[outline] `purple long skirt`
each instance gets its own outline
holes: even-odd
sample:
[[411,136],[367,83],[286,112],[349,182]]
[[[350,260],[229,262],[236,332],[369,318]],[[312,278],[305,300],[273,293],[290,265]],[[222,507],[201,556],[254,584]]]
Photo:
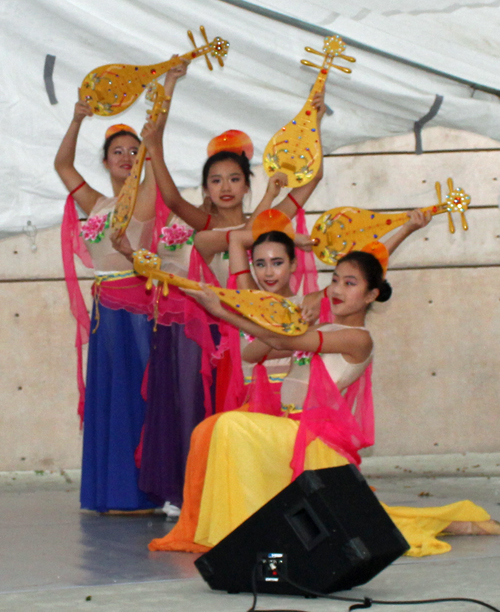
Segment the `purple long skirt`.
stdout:
[[[139,479],[139,486],[154,503],[163,505],[167,501],[177,506],[182,506],[185,469],[192,430],[205,418],[204,394],[201,373],[201,349],[195,341],[187,338],[184,332],[184,325],[173,324],[169,326],[158,325],[157,331],[153,332],[150,353],[146,415],[145,420],[142,456]],[[217,326],[212,326],[212,336],[218,336]]]

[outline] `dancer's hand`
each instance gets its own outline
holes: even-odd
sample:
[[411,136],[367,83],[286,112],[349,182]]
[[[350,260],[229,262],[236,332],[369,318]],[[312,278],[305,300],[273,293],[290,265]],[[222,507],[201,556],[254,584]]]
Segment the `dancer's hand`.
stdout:
[[314,294],[309,295],[305,296],[301,305],[301,316],[304,321],[310,325],[314,323],[319,319],[321,310],[321,304],[322,298]]
[[[180,62],[168,70],[165,77],[165,85],[172,80],[175,81],[186,74],[190,61],[184,58],[180,58]],[[178,54],[174,54],[171,58],[171,60],[179,57]]]
[[74,112],[73,121],[76,123],[81,123],[85,117],[89,117],[93,115],[92,107],[85,101],[80,100],[76,102]]
[[221,318],[221,315],[224,314],[224,309],[217,294],[209,288],[204,283],[200,283],[200,290],[196,290],[184,288],[181,288],[185,293],[194,299],[211,314],[216,317]]
[[151,156],[156,151],[162,151],[162,147],[163,127],[156,123],[149,119],[145,124],[141,132],[141,136],[148,152]]
[[324,98],[325,98],[325,91],[324,87],[320,92],[316,92],[313,97],[312,104],[313,108],[317,111],[317,119],[319,123],[321,121],[326,111],[326,106]]
[[317,240],[313,239],[307,234],[303,234],[297,233],[294,239],[294,243],[296,247],[306,252],[310,252],[315,245],[317,244]]
[[423,228],[428,225],[432,218],[432,214],[428,211],[424,213],[421,209],[415,209],[408,212],[407,215],[410,219],[405,223],[405,227],[408,233],[409,234],[413,232]]
[[281,172],[276,172],[273,176],[269,178],[267,187],[266,192],[272,199],[276,198],[279,194],[282,188],[287,186],[288,182],[288,177],[285,173]]
[[114,249],[125,256],[129,261],[133,262],[133,254],[134,250],[132,248],[129,240],[126,233],[120,234],[120,230],[115,230],[110,236],[110,240],[112,245]]

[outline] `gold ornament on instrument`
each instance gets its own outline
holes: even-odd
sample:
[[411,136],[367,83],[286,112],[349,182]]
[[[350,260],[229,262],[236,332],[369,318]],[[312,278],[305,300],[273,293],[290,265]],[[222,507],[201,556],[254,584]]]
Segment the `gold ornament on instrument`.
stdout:
[[190,61],[198,57],[205,56],[209,70],[214,69],[208,57],[210,55],[218,60],[220,67],[224,65],[223,59],[228,53],[229,43],[218,36],[212,42],[208,41],[204,27],[200,25],[200,31],[206,43],[197,48],[192,32],[188,30],[188,36],[195,48],[191,51],[162,63],[147,65],[108,64],[92,70],[83,80],[80,90],[80,99],[89,103],[95,114],[107,116],[116,115],[129,107],[136,101],[151,82],[172,68],[186,60]]
[[[260,290],[233,290],[212,286],[207,286],[217,294],[222,302],[241,315],[262,327],[282,335],[296,336],[305,333],[308,328],[308,324],[302,320],[299,307],[289,300],[278,295]],[[154,279],[162,282],[162,294],[167,297],[169,284],[183,288],[201,290],[200,283],[160,270],[161,261],[158,256],[143,248],[133,253],[135,270],[139,275],[148,277],[146,288],[151,289]]]
[[306,51],[324,57],[322,66],[313,63],[308,60],[301,60],[302,64],[316,68],[320,71],[309,96],[303,108],[295,118],[275,134],[266,147],[263,156],[263,164],[265,170],[270,177],[278,170],[288,175],[288,187],[297,187],[308,183],[317,173],[321,165],[322,157],[321,144],[318,129],[317,112],[312,106],[312,101],[315,93],[322,91],[328,75],[330,68],[335,68],[345,73],[351,73],[352,69],[332,63],[337,58],[341,58],[350,62],[356,62],[355,58],[344,55],[345,45],[339,36],[325,38],[323,52],[316,51],[310,47],[305,47]]
[[465,231],[468,230],[468,225],[465,217],[465,213],[470,203],[470,196],[464,193],[461,188],[454,189],[452,178],[448,178],[447,183],[449,191],[444,203],[441,201],[441,186],[439,182],[436,182],[435,187],[438,198],[439,207],[444,205],[448,214],[449,230],[451,234],[455,233],[455,228],[451,212],[459,212],[461,216],[462,227]]
[[[352,250],[361,250],[368,244],[407,222],[408,218],[407,213],[394,213],[386,214],[353,207],[337,207],[326,212],[316,221],[310,237],[317,242],[313,249],[314,253],[321,261],[330,265],[336,265],[341,258]],[[470,205],[471,197],[460,188],[454,189],[453,181],[450,177],[447,181],[449,192],[443,203],[441,197],[441,184],[436,181],[436,190],[438,198],[438,204],[421,209],[424,213],[429,212],[433,215],[448,213],[450,233],[455,233],[451,212],[460,212],[463,230],[467,230],[468,226],[465,217],[465,212]]]

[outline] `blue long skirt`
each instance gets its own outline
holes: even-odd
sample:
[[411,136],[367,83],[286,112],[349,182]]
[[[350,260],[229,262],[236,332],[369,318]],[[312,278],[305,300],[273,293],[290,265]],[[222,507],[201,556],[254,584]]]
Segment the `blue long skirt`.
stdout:
[[[155,506],[138,487],[138,471],[134,459],[134,452],[139,442],[145,414],[145,403],[141,396],[141,385],[149,353],[152,325],[144,315],[133,314],[123,310],[111,310],[99,304],[99,324],[96,332],[90,334],[84,418],[81,499],[81,508],[104,512],[111,510],[134,510],[151,508]],[[95,311],[92,313],[92,329],[96,328]]]
[[[183,324],[173,324],[169,326],[159,325],[152,336],[148,381],[148,395],[139,483],[142,490],[148,493],[150,498],[162,506],[166,500],[179,507],[182,503],[185,467],[189,450],[191,433],[196,426],[205,418],[204,393],[201,374],[201,349],[195,341],[186,337]],[[219,343],[220,337],[217,326],[212,325],[211,330],[215,343]],[[212,400],[214,400],[215,383],[212,387]]]

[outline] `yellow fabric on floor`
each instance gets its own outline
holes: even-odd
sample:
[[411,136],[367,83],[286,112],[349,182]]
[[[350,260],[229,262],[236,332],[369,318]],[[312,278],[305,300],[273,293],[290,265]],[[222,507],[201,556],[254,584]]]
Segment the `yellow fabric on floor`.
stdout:
[[[196,543],[210,547],[214,546],[290,483],[292,475],[290,463],[298,427],[298,421],[255,413],[231,412],[219,416],[212,435],[195,539]],[[489,514],[468,500],[436,508],[419,508],[383,506],[411,546],[410,556],[422,556],[447,552],[451,547],[445,542],[437,540],[435,536],[445,529],[452,521],[481,521],[489,519]],[[307,447],[305,469],[318,469],[346,465],[349,461],[317,439]]]
[[417,557],[436,554],[442,554],[451,550],[451,545],[434,537],[445,530],[452,521],[469,521],[476,522],[489,520],[490,516],[485,510],[468,500],[458,502],[440,507],[417,508],[413,507],[393,507],[382,504],[384,508],[412,548],[405,554]]

